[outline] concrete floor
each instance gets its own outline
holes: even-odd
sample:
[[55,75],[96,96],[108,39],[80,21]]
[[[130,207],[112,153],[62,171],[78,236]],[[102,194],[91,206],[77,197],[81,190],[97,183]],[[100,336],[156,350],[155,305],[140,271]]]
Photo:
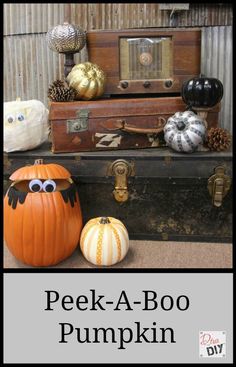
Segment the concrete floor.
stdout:
[[[150,241],[134,241],[130,241],[130,248],[128,253],[124,260],[111,267],[114,268],[198,268],[232,268],[232,244],[212,243],[203,243]],[[82,255],[78,247],[70,257],[57,265],[53,268],[96,268],[92,264],[88,263]],[[4,245],[4,268],[30,268],[30,266],[26,265],[15,259],[9,251],[6,245]]]

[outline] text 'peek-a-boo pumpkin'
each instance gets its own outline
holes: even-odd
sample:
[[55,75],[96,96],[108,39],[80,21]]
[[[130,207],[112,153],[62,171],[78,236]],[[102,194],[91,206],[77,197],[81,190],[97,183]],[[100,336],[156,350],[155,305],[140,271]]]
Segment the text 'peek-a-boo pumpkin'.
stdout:
[[70,256],[79,243],[80,235],[82,228],[82,216],[77,188],[71,177],[70,173],[62,166],[57,164],[43,164],[43,160],[37,160],[34,165],[22,167],[13,173],[10,178],[13,182],[8,190],[4,199],[4,239],[9,249],[16,258],[29,265],[36,266],[51,266],[56,264]]

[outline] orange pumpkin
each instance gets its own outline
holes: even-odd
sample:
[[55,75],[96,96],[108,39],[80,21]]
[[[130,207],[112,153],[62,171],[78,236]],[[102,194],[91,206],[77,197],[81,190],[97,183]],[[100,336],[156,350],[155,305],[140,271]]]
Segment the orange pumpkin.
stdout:
[[70,174],[64,167],[57,164],[43,164],[43,160],[37,160],[34,165],[23,167],[14,172],[10,177],[13,182],[6,194],[4,200],[4,235],[5,241],[9,249],[16,258],[27,264],[34,266],[50,266],[56,264],[70,256],[79,243],[80,235],[82,228],[82,217],[79,199],[76,186],[73,182]]

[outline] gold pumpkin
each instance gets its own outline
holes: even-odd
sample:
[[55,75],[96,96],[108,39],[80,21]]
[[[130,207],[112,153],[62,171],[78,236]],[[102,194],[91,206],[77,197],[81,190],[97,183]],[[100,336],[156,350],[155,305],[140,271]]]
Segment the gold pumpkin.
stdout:
[[72,87],[77,91],[76,98],[78,100],[89,100],[97,98],[104,93],[105,83],[106,78],[104,72],[100,69],[98,65],[88,62],[84,62],[86,63],[81,63],[74,66],[71,71],[68,75],[66,79],[70,87]]
[[126,255],[128,251],[129,247],[129,238],[127,230],[121,221],[117,219],[110,217],[100,217],[89,220],[83,229],[81,234],[80,247],[83,254],[86,259],[90,262],[96,265],[100,265],[107,266],[113,265],[121,261]]

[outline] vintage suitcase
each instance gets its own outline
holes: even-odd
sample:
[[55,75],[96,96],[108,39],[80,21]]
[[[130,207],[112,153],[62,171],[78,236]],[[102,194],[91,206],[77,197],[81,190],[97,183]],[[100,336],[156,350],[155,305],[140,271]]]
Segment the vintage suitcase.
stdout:
[[[52,153],[108,150],[157,147],[165,144],[162,132],[166,120],[176,112],[185,110],[186,106],[183,102],[181,97],[161,97],[129,98],[110,98],[91,101],[63,102],[51,102],[50,107],[49,119],[51,125]],[[207,122],[209,128],[218,124],[218,120],[219,104],[208,113]]]
[[43,158],[46,163],[57,163],[62,165],[70,171],[78,185],[84,223],[93,217],[102,216],[113,216],[123,221],[127,228],[132,239],[216,242],[232,242],[232,187],[230,181],[232,174],[232,152],[195,152],[191,154],[176,153],[168,148],[131,150],[71,153],[63,154],[53,154],[50,149],[50,145],[46,144],[40,148],[31,151],[5,154],[5,182],[9,185],[8,176],[18,168],[28,164],[33,164],[35,159]]

